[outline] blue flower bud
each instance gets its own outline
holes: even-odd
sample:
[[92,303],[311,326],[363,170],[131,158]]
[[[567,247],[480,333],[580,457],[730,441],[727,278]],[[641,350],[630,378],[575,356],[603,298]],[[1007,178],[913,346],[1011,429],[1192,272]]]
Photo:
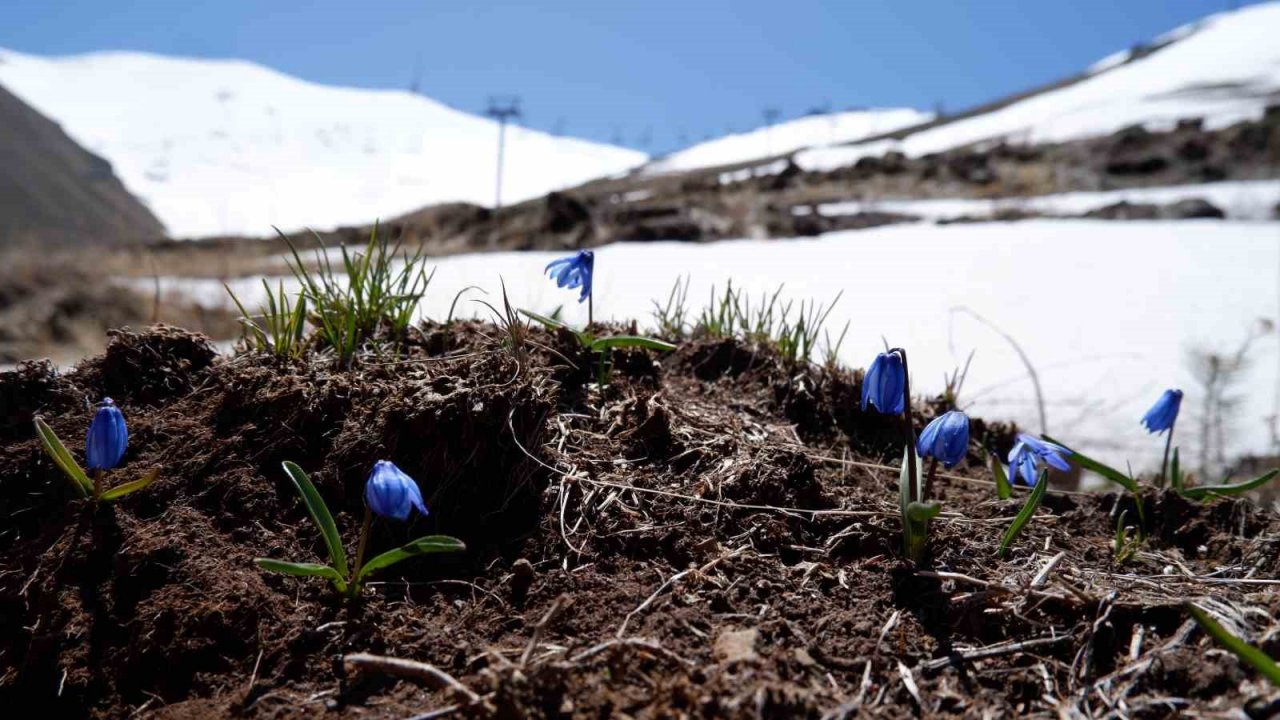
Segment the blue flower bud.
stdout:
[[1183,395],[1182,391],[1178,389],[1167,389],[1157,401],[1146,413],[1141,420],[1141,424],[1145,426],[1149,433],[1161,433],[1172,428],[1176,421]]
[[579,302],[585,301],[592,294],[592,280],[594,264],[594,255],[592,251],[584,250],[572,256],[555,260],[548,264],[545,269],[556,282],[559,288],[581,289]]
[[417,483],[390,461],[382,460],[376,462],[367,480],[364,496],[367,506],[377,515],[402,521],[407,519],[415,507],[424,517],[428,512]]
[[950,469],[966,456],[969,438],[969,420],[963,412],[952,410],[936,418],[925,427],[917,442],[917,453],[921,458],[930,457],[943,462],[945,468]]
[[104,398],[94,416],[86,434],[86,461],[90,470],[109,470],[115,468],[124,456],[128,442],[128,433],[124,417],[111,398]]
[[904,395],[904,387],[906,380],[902,358],[897,352],[879,353],[865,374],[862,383],[861,410],[866,411],[869,402],[879,413],[893,415],[904,413],[905,408]]

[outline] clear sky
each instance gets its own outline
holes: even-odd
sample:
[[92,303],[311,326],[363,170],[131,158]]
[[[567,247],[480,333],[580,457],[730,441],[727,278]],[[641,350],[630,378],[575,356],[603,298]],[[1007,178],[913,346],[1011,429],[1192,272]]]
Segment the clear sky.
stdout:
[[336,1],[230,0],[191,3],[181,0],[3,0],[0,12],[0,47],[57,56],[96,50],[142,50],[174,55],[248,59],[318,83],[407,89],[417,76],[420,91],[458,108],[479,113],[493,94],[519,94],[528,126],[661,152],[708,137],[761,125],[764,108],[777,108],[785,119],[819,107],[888,106],[957,109],[1071,74],[1099,58],[1199,17],[1240,4],[1234,0],[754,0],[619,1],[397,0]]

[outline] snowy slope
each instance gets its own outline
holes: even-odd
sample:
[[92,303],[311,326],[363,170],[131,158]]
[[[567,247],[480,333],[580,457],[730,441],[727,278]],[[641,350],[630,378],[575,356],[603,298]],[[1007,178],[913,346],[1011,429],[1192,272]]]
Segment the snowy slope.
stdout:
[[932,120],[932,114],[906,108],[885,108],[831,113],[808,116],[743,133],[733,134],[700,143],[660,158],[645,166],[647,173],[674,172],[761,159],[810,147],[847,143]]
[[[305,227],[324,229],[398,215],[437,201],[465,201],[488,205],[494,201],[497,127],[490,119],[473,116],[409,92],[331,87],[306,82],[249,62],[183,59],[136,53],[113,52],[61,58],[36,57],[0,49],[0,84],[61,125],[76,142],[109,160],[127,188],[145,201],[175,237],[227,234],[268,235],[275,224],[285,231]],[[630,150],[509,127],[503,202],[524,199],[642,164],[646,155]]]
[[1001,108],[917,132],[900,141],[883,141],[837,148],[822,148],[798,153],[796,160],[801,167],[813,170],[831,169],[856,162],[859,158],[895,150],[918,156],[985,141],[1054,142],[1106,134],[1137,123],[1153,128],[1169,128],[1182,118],[1203,117],[1206,127],[1216,128],[1260,116],[1267,105],[1280,102],[1280,3],[1272,2],[1214,15],[1166,34],[1152,43],[1158,50],[1136,58],[1128,52],[1117,53],[1094,64],[1080,81],[1022,99]]

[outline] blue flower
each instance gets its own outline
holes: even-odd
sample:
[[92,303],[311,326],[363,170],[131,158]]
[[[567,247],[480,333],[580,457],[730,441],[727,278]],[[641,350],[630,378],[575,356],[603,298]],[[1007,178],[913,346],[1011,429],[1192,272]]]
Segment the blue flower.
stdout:
[[969,438],[969,420],[963,412],[952,410],[938,417],[928,424],[921,434],[917,442],[917,452],[920,457],[930,457],[942,461],[945,468],[950,469],[966,456]]
[[124,417],[111,398],[103,398],[86,434],[86,460],[90,470],[109,470],[118,466],[125,453],[128,443],[128,433]]
[[592,293],[592,280],[594,264],[594,255],[592,251],[584,250],[572,256],[555,260],[548,264],[545,269],[556,282],[559,288],[581,289],[579,302],[585,301]]
[[1042,461],[1049,466],[1065,472],[1071,469],[1064,456],[1072,454],[1070,450],[1057,444],[1042,440],[1024,433],[1020,433],[1016,436],[1017,442],[1007,457],[1010,464],[1009,474],[1012,480],[1016,472],[1017,476],[1022,478],[1027,485],[1034,486],[1037,478],[1037,463]]
[[1034,487],[1038,480],[1036,456],[1026,445],[1018,444],[1010,454],[1008,476],[1015,484],[1020,478],[1025,485]]
[[364,496],[367,506],[377,515],[404,521],[415,507],[424,517],[428,512],[417,483],[390,461],[381,460],[376,463],[367,480]]
[[878,354],[865,374],[862,383],[861,409],[865,411],[869,402],[879,413],[894,415],[903,413],[905,408],[904,397],[904,387],[906,380],[902,358],[896,351]]
[[1178,389],[1167,389],[1157,401],[1146,413],[1141,420],[1141,424],[1145,426],[1149,433],[1161,433],[1172,428],[1176,422],[1184,392]]

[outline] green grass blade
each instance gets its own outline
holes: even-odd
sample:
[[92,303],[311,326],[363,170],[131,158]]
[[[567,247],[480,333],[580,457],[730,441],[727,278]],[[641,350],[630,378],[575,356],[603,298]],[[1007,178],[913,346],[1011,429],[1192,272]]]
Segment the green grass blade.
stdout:
[[292,461],[284,461],[282,466],[301,495],[314,522],[321,532],[334,567],[341,576],[345,577],[349,572],[343,547],[333,518],[320,494],[304,471]]
[[93,491],[93,484],[84,471],[77,463],[54,432],[42,419],[37,417],[34,421],[37,433],[46,452],[55,463],[75,486],[81,497],[89,497]]
[[1012,487],[1008,478],[1002,462],[997,454],[988,451],[989,462],[995,481],[997,496],[1000,500],[1006,500],[1010,498],[1012,493]]
[[331,566],[315,563],[296,563],[263,558],[256,558],[253,563],[263,570],[299,577],[320,577],[330,580],[341,593],[347,593],[347,584],[345,578]]
[[[1111,467],[1097,461],[1074,450],[1071,450],[1071,459],[1084,469],[1089,470],[1116,484],[1120,485],[1135,495],[1139,493],[1139,487],[1136,481],[1125,474]],[[1041,435],[1044,439],[1066,448],[1066,445],[1046,435]]]
[[1241,660],[1252,667],[1276,686],[1280,688],[1280,665],[1273,659],[1257,648],[1232,634],[1200,608],[1190,602],[1184,606],[1204,631]]
[[1178,447],[1174,447],[1173,452],[1170,469],[1170,476],[1173,489],[1179,494],[1183,494],[1185,489],[1184,480],[1181,473]]
[[1047,490],[1048,484],[1048,475],[1047,470],[1042,470],[1035,486],[1032,490],[1022,508],[1002,537],[997,555],[1002,558],[1007,552],[1012,543],[1032,518]]
[[596,339],[589,346],[590,350],[597,351],[613,348],[637,347],[654,350],[665,351],[672,351],[676,349],[676,345],[659,340],[645,337],[624,335]]
[[552,318],[527,310],[521,309],[520,313],[552,330],[563,328],[568,328],[565,324]]
[[371,573],[409,558],[425,554],[465,551],[466,547],[462,541],[449,536],[434,535],[419,538],[405,545],[383,553],[371,559],[361,568],[358,576],[353,581],[358,582]]
[[143,489],[150,485],[159,477],[160,468],[155,468],[136,480],[124,483],[104,491],[101,496],[101,501],[113,501],[120,498]]
[[1240,483],[1231,484],[1203,485],[1185,489],[1182,494],[1190,499],[1202,500],[1212,495],[1232,496],[1238,495],[1261,486],[1267,483],[1280,474],[1280,470],[1272,470],[1262,475]]

